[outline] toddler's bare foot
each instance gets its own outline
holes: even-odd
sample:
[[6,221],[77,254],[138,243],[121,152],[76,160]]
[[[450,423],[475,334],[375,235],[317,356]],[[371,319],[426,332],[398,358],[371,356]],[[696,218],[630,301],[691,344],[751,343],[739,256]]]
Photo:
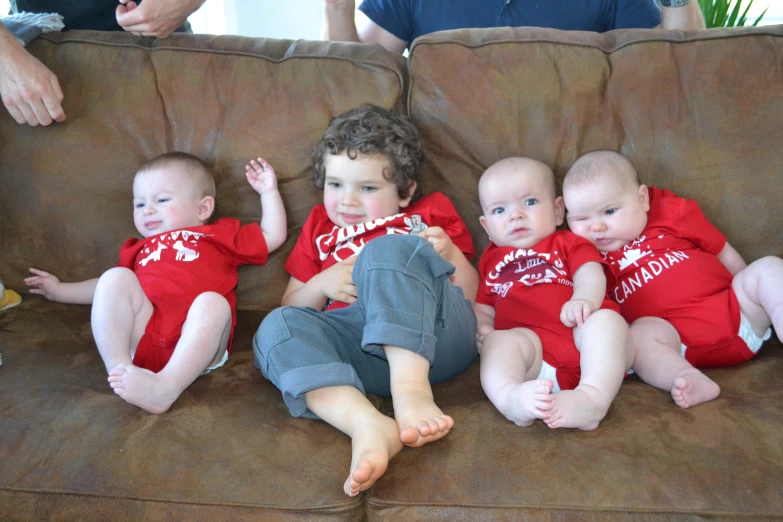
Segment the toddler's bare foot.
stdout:
[[167,385],[154,373],[146,369],[140,368],[133,365],[119,364],[109,372],[108,380],[115,393],[128,402],[141,408],[151,413],[159,414],[167,411],[179,396],[179,392]]
[[400,452],[403,447],[396,422],[392,419],[379,413],[371,418],[357,424],[352,435],[352,461],[349,475],[344,485],[344,490],[346,494],[352,497],[368,489],[385,473],[390,459]]
[[507,418],[519,426],[529,426],[537,419],[546,419],[550,417],[554,397],[551,393],[555,383],[549,379],[540,379],[533,381],[528,381],[517,385],[508,392],[507,399]]
[[591,397],[580,385],[574,390],[561,391],[553,395],[551,414],[544,422],[551,428],[576,428],[587,431],[596,429],[608,410],[600,406]]
[[677,405],[682,408],[686,408],[700,404],[717,398],[720,392],[719,386],[713,381],[696,369],[683,372],[675,379],[671,391],[672,398]]
[[444,437],[454,425],[453,419],[441,411],[434,402],[431,389],[429,383],[410,383],[403,385],[398,385],[392,394],[395,417],[399,430],[399,438],[406,446],[417,447]]

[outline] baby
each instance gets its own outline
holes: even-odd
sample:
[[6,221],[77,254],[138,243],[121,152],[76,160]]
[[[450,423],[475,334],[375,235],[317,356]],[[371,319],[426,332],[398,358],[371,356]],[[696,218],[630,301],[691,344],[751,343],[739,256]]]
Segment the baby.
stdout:
[[556,231],[564,219],[563,198],[557,198],[553,173],[546,165],[528,158],[507,158],[493,165],[481,176],[478,189],[483,215],[480,220],[491,241],[479,262],[480,283],[475,308],[478,321],[478,344],[481,355],[481,384],[491,402],[508,418],[520,426],[527,426],[540,418],[551,428],[568,427],[590,430],[597,428],[617,393],[630,363],[631,350],[626,323],[616,311],[618,306],[605,299],[608,275],[612,284],[611,272],[599,253],[590,243],[567,231]]
[[609,294],[619,304],[622,314],[631,325],[631,334],[636,350],[633,368],[642,380],[660,389],[670,390],[676,405],[685,408],[717,398],[719,386],[696,369],[736,365],[752,358],[771,333],[769,328],[772,323],[778,332],[783,331],[783,260],[767,256],[748,266],[726,239],[705,217],[696,203],[679,197],[668,191],[641,185],[636,170],[628,159],[614,151],[596,151],[584,155],[575,162],[565,177],[563,189],[570,230],[596,245],[617,274],[618,284]]
[[227,359],[236,322],[234,289],[238,280],[237,267],[244,264],[264,264],[270,252],[278,248],[286,238],[286,219],[274,169],[260,158],[246,167],[248,182],[260,195],[263,212],[261,222],[242,226],[237,219],[225,218],[207,225],[215,207],[215,184],[211,173],[201,160],[189,154],[177,152],[156,157],[144,164],[135,175],[133,186],[134,222],[143,239],[128,239],[120,249],[120,264],[98,278],[76,283],[62,283],[54,275],[32,268],[33,276],[25,280],[31,292],[61,303],[93,304],[91,324],[97,347],[109,374],[108,380],[115,393],[128,402],[152,413],[164,413],[198,376],[222,366]]

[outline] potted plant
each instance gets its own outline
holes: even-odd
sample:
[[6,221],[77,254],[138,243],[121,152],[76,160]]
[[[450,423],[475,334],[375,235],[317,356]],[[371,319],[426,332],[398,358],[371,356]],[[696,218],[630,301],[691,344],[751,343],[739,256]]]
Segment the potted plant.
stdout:
[[[747,19],[747,14],[754,0],[749,0],[743,11],[744,0],[699,0],[699,4],[705,19],[707,28],[722,27],[734,27],[745,26]],[[766,13],[769,7],[768,6],[751,25],[756,26]]]

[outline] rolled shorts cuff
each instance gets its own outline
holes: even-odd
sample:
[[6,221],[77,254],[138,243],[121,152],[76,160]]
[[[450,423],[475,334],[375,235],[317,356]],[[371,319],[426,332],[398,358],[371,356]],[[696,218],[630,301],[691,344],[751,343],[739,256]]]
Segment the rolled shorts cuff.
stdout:
[[305,394],[310,391],[324,387],[337,386],[355,386],[362,394],[366,395],[363,385],[355,371],[350,365],[343,363],[327,363],[290,370],[280,376],[279,388],[282,392],[284,400],[292,416],[316,419],[319,418],[307,409]]
[[386,359],[385,353],[382,346],[387,345],[407,349],[423,357],[432,365],[434,361],[435,350],[437,339],[434,335],[428,334],[394,324],[386,323],[372,323],[365,326],[363,334],[362,347],[365,352]]

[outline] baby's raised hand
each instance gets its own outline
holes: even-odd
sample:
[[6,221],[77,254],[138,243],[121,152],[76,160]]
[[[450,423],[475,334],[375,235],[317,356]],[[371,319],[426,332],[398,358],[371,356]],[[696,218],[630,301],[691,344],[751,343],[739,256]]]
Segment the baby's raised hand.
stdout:
[[276,174],[272,166],[260,157],[256,160],[251,160],[249,165],[246,165],[246,174],[248,181],[253,188],[260,194],[276,191],[278,187]]
[[594,306],[591,302],[585,299],[572,299],[564,304],[561,310],[560,320],[566,326],[570,328],[577,326],[581,327],[594,310],[595,312]]
[[61,281],[55,276],[44,271],[33,268],[29,268],[29,271],[36,275],[25,278],[24,282],[29,288],[30,293],[44,296],[48,300],[54,300],[54,289]]
[[428,227],[428,228],[418,233],[417,235],[428,240],[433,246],[436,252],[442,257],[447,260],[449,260],[453,252],[454,246],[453,242],[441,227]]

